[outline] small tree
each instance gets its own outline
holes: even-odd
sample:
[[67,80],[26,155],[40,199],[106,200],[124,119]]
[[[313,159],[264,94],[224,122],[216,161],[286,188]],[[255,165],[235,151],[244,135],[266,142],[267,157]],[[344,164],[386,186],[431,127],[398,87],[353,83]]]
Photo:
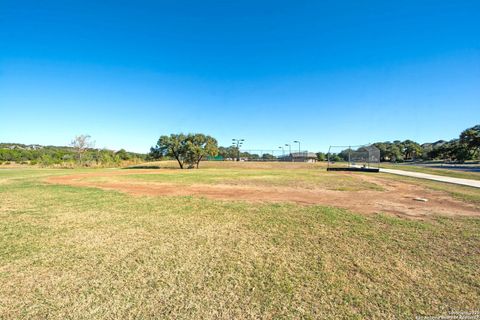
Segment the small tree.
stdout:
[[343,160],[338,154],[334,153],[331,154],[327,154],[329,159],[329,161],[334,162],[338,162]]
[[91,136],[89,135],[79,135],[74,138],[71,142],[71,146],[75,149],[75,151],[77,154],[77,159],[79,163],[81,163],[83,158],[84,153],[90,148],[93,148],[94,144],[94,142],[90,141]]
[[318,162],[319,161],[325,161],[326,159],[326,154],[322,152],[317,152],[316,154]]
[[261,158],[262,160],[269,161],[274,160],[277,158],[273,155],[268,153],[264,153]]

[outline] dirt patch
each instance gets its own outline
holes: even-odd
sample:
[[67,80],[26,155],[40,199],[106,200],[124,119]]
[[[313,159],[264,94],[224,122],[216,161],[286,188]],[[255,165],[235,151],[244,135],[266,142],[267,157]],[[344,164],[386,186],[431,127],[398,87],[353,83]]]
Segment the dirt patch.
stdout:
[[[309,189],[286,187],[269,186],[214,184],[191,184],[187,185],[170,183],[145,183],[133,181],[123,182],[87,181],[86,178],[136,174],[159,174],[159,170],[135,170],[135,172],[127,171],[118,171],[80,174],[52,177],[47,178],[46,182],[73,186],[94,187],[109,190],[115,190],[136,195],[163,196],[200,196],[213,199],[228,200],[240,200],[256,202],[292,202],[305,205],[319,204],[343,208],[362,213],[388,213],[400,216],[414,218],[426,218],[433,215],[458,216],[480,216],[480,210],[473,205],[455,199],[445,192],[432,190],[413,184],[393,180],[370,175],[355,175],[367,182],[375,183],[383,187],[383,191],[370,190],[358,191],[336,191],[319,188]],[[413,200],[417,198],[426,198],[429,202],[420,202]],[[338,173],[341,174],[352,175],[352,173]]]

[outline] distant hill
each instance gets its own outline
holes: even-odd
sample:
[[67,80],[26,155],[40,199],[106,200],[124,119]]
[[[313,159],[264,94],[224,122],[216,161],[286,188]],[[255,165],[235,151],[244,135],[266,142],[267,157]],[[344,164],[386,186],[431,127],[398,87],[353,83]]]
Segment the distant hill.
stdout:
[[13,149],[26,150],[36,150],[44,148],[45,147],[37,144],[32,144],[28,145],[17,143],[0,143],[0,149],[8,149],[15,150]]
[[442,140],[438,140],[438,141],[431,143],[425,143],[421,144],[421,147],[425,149],[426,148],[430,148],[434,149],[439,147],[447,143],[448,143],[448,141]]

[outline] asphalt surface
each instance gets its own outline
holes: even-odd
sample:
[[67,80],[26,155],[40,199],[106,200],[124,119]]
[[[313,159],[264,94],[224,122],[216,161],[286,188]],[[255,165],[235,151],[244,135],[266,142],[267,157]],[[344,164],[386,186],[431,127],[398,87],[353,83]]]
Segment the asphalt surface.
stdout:
[[392,169],[388,169],[380,168],[380,172],[393,174],[411,177],[431,180],[449,183],[460,185],[468,186],[478,188],[480,188],[480,180],[457,178],[442,176],[423,173]]

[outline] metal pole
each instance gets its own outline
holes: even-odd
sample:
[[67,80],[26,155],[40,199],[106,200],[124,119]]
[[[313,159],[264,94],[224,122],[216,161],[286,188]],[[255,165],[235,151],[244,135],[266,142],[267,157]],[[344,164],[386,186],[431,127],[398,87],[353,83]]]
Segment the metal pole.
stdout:
[[233,146],[236,146],[238,154],[237,161],[240,161],[240,148],[244,140],[245,139],[232,139],[232,142]]
[[299,159],[301,156],[301,152],[300,141],[296,141],[298,140],[294,141],[294,143],[298,143],[298,144],[299,149],[298,154]]
[[348,163],[350,164],[348,164],[350,167],[351,163],[351,146],[349,146],[348,149]]
[[290,144],[286,144],[284,145],[289,147],[289,155],[291,159],[291,162],[293,162],[293,157],[291,151],[291,145]]
[[330,153],[331,147],[330,145],[328,150],[327,157],[327,169],[330,168]]

